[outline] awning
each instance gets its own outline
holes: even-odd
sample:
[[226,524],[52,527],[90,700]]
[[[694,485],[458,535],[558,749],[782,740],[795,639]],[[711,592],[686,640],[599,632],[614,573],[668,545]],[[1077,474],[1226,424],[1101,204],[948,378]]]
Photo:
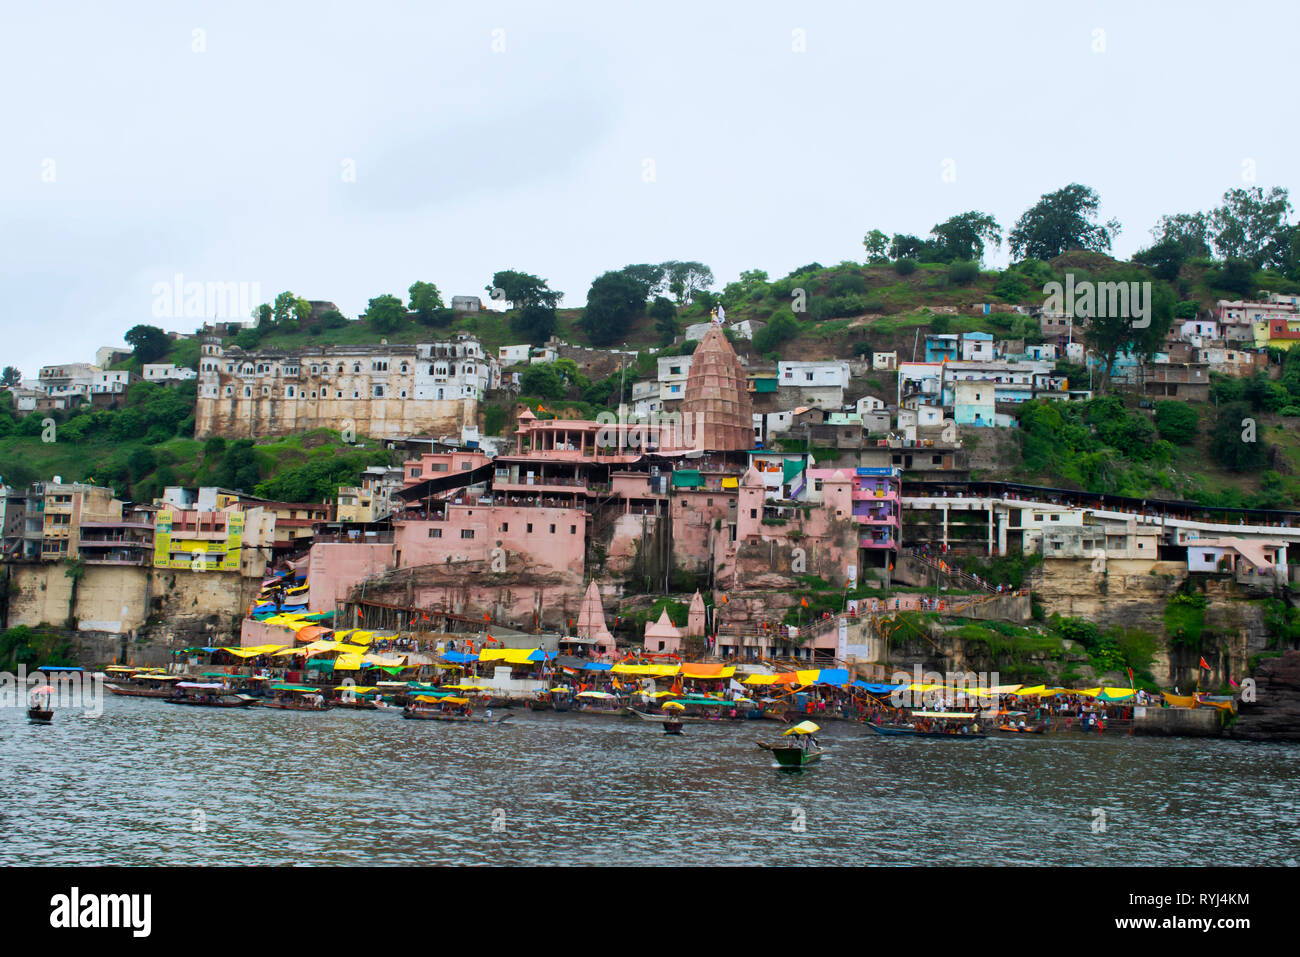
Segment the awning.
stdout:
[[804,721],[782,732],[782,736],[787,736],[793,734],[804,735],[813,734],[820,730],[818,725],[810,721]]
[[783,460],[783,473],[782,484],[787,484],[793,478],[803,472],[806,466],[806,459],[790,459],[788,458]]
[[639,665],[620,663],[612,667],[612,673],[642,676],[661,677],[672,677],[678,674],[682,666],[676,665]]
[[735,673],[735,667],[718,664],[703,664],[683,663],[680,667],[680,674],[686,678],[704,678],[708,679],[721,678],[731,678]]
[[543,661],[546,657],[550,657],[540,649],[519,649],[497,648],[483,650],[478,657],[480,662],[488,663],[495,661],[500,661],[510,664],[525,664]]
[[479,655],[453,651],[449,651],[438,656],[440,660],[456,664],[461,664],[473,662],[479,660]]
[[675,487],[686,488],[699,488],[702,484],[701,471],[693,469],[679,469],[672,472],[672,484]]
[[816,681],[817,685],[826,685],[840,687],[849,684],[850,680],[848,669],[822,669]]
[[612,669],[613,665],[609,663],[597,662],[592,662],[584,665],[582,670],[589,671],[607,671]]
[[347,670],[359,670],[362,662],[363,655],[360,651],[352,652],[340,653],[334,662],[334,671]]

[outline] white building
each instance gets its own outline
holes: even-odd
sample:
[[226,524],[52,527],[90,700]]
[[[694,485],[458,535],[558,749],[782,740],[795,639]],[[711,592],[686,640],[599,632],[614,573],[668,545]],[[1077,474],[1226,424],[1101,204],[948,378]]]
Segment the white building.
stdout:
[[529,343],[515,345],[501,346],[498,351],[498,361],[504,367],[528,362],[532,348]]
[[684,398],[686,383],[694,356],[667,356],[658,358],[657,363],[658,370],[659,398],[662,403],[677,402]]
[[812,388],[847,388],[850,380],[850,365],[848,361],[840,360],[827,360],[823,361],[778,361],[778,386],[783,387]]
[[176,366],[171,363],[157,363],[155,364],[144,364],[142,368],[144,380],[159,383],[188,381],[197,378],[198,374],[195,370]]

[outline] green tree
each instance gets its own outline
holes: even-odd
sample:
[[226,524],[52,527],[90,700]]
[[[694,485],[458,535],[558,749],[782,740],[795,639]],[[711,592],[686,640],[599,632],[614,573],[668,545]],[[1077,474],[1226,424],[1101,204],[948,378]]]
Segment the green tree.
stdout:
[[671,344],[678,332],[677,309],[670,299],[657,295],[646,312],[655,320],[655,327],[660,336],[661,345]]
[[0,372],[0,388],[7,389],[12,389],[18,387],[21,382],[21,372],[16,368],[12,366],[5,366],[2,372]]
[[1176,280],[1187,257],[1184,247],[1175,239],[1170,238],[1162,240],[1150,247],[1134,254],[1133,261],[1150,269],[1158,279],[1169,281]]
[[255,317],[257,321],[256,328],[267,328],[274,322],[274,312],[273,308],[270,304],[264,303],[257,307],[255,311]]
[[325,329],[341,328],[347,325],[348,320],[338,309],[329,309],[322,313],[320,317],[320,323]]
[[[529,305],[542,305],[555,310],[563,293],[549,289],[548,281],[534,275],[512,270],[504,270],[494,273],[491,285],[484,288],[495,300],[509,302],[513,308],[520,309]],[[501,296],[497,295],[496,290],[501,290]]]
[[312,310],[310,302],[303,298],[296,298],[293,303],[292,312],[293,317],[300,327],[305,325],[310,321]]
[[925,242],[918,237],[908,234],[895,234],[892,238],[888,253],[889,258],[893,260],[917,259],[926,246]]
[[563,399],[566,390],[564,380],[559,371],[554,368],[552,363],[541,363],[528,366],[520,376],[521,394],[553,400]]
[[[1083,336],[1090,349],[1103,359],[1102,376],[1098,391],[1103,393],[1108,387],[1110,373],[1120,352],[1132,353],[1144,360],[1150,358],[1159,347],[1172,322],[1173,296],[1165,284],[1153,284],[1149,287],[1151,295],[1146,307],[1149,312],[1145,317],[1138,317],[1132,301],[1127,309],[1094,309],[1092,315],[1075,317],[1080,320],[1086,320]],[[1127,282],[1130,278],[1125,273],[1105,277],[1105,281]],[[1076,312],[1083,303],[1075,302]],[[1138,325],[1144,318],[1147,325]]]
[[124,340],[133,347],[133,355],[142,363],[154,363],[167,354],[171,347],[171,340],[164,331],[157,327],[143,324],[132,327],[124,336]]
[[1285,188],[1273,187],[1266,194],[1260,186],[1244,189],[1235,187],[1224,194],[1222,205],[1210,213],[1210,233],[1215,250],[1222,259],[1246,259],[1256,269],[1269,267],[1283,268],[1290,238],[1286,220],[1292,208]]
[[874,229],[864,236],[863,243],[869,264],[882,264],[889,261],[889,237],[879,229]]
[[714,283],[714,275],[709,266],[697,261],[669,261],[662,264],[666,277],[667,289],[676,299],[679,304],[692,302],[698,292],[706,289]]
[[556,313],[554,309],[540,304],[529,304],[513,313],[510,319],[511,330],[533,345],[542,345],[553,335],[556,328]]
[[429,282],[418,281],[409,286],[409,308],[415,315],[417,321],[426,326],[433,325],[438,317],[440,311],[444,309],[444,302],[436,285]]
[[981,263],[987,243],[999,249],[1002,241],[1001,228],[994,217],[979,211],[969,211],[956,215],[933,227],[931,234],[937,247],[948,260],[968,260]]
[[1210,225],[1209,217],[1203,211],[1191,214],[1178,214],[1162,216],[1155,227],[1151,230],[1154,240],[1154,247],[1166,242],[1172,242],[1182,250],[1184,259],[1206,259],[1210,257],[1209,235]]
[[273,317],[276,325],[281,325],[288,321],[292,312],[296,298],[292,292],[284,291],[277,296],[274,302],[273,311]]
[[363,317],[367,320],[375,331],[383,333],[392,333],[401,327],[408,317],[407,311],[399,298],[390,294],[385,294],[369,300],[368,307]]
[[1244,298],[1252,296],[1256,289],[1256,269],[1251,261],[1238,258],[1226,260],[1213,275],[1207,277],[1213,286],[1234,293]]
[[644,307],[644,285],[631,275],[622,270],[605,273],[593,281],[587,296],[587,305],[579,325],[595,345],[608,345],[622,340],[634,319]]
[[1264,441],[1250,407],[1244,403],[1235,403],[1219,409],[1211,435],[1210,449],[1215,460],[1225,467],[1235,471],[1255,471],[1263,468],[1271,458],[1270,448]]
[[1194,441],[1198,433],[1199,423],[1199,413],[1195,407],[1183,402],[1168,400],[1158,400],[1155,404],[1155,420],[1160,437],[1178,445],[1189,445]]
[[1042,196],[1039,201],[1022,215],[1009,235],[1009,248],[1014,258],[1048,260],[1070,249],[1104,252],[1110,250],[1113,237],[1120,231],[1120,223],[1113,219],[1103,224],[1095,223],[1100,201],[1095,191],[1080,184],[1070,184],[1062,189]]

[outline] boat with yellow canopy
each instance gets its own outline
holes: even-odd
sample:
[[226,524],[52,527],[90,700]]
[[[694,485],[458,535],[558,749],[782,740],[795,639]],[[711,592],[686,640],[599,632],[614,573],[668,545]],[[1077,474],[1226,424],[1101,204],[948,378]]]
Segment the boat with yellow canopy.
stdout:
[[824,751],[813,736],[820,730],[819,726],[811,721],[803,721],[783,731],[781,737],[786,740],[775,743],[758,742],[760,748],[771,752],[782,768],[798,768],[819,762]]

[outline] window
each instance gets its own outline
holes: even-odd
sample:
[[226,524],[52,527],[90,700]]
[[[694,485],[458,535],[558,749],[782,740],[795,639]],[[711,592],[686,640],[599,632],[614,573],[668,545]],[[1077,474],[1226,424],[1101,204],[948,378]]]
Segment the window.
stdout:
[[751,509],[750,511],[750,515],[751,519],[756,518],[757,518],[757,510],[755,509]]
[[508,523],[504,522],[500,524],[500,532],[508,532],[509,528]]
[[549,533],[553,535],[556,531],[556,525],[554,524],[550,524],[549,529]]
[[461,470],[470,470],[472,466],[472,461],[462,461],[460,466]]
[[382,385],[374,385],[374,397],[383,397],[384,393],[384,389]]
[[808,382],[812,382],[814,378],[813,373],[809,372],[805,374],[805,380]]
[[532,523],[526,523],[526,532],[530,535],[533,531],[533,527]]
[[576,534],[577,529],[575,525],[571,525],[570,528],[571,535]]
[[474,529],[462,529],[460,535],[461,539],[473,539],[475,536]]
[[438,539],[442,537],[442,528],[430,528],[428,531],[428,538],[433,539]]

